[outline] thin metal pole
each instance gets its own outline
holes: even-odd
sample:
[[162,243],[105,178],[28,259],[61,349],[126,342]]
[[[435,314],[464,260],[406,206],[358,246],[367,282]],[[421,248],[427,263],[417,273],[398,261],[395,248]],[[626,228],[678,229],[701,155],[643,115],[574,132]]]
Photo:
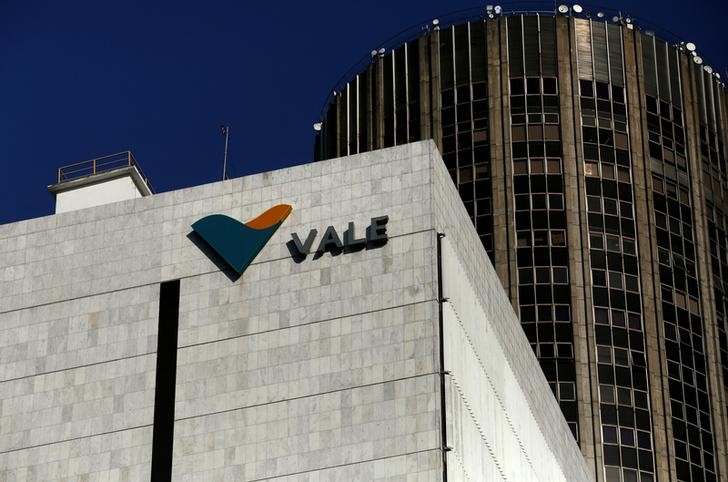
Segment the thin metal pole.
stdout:
[[224,161],[223,168],[223,174],[222,181],[226,180],[226,174],[227,158],[228,148],[229,130],[229,126],[221,126],[222,131],[225,136]]

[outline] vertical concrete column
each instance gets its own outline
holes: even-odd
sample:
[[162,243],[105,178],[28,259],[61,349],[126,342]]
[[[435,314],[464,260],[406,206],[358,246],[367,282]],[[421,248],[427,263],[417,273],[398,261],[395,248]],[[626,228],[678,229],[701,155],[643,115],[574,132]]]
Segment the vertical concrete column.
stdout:
[[430,79],[432,63],[429,46],[429,36],[422,36],[417,41],[419,57],[419,95],[420,117],[420,140],[428,139],[432,137],[431,109],[431,83]]
[[672,444],[671,408],[669,402],[667,370],[667,363],[663,349],[665,342],[658,269],[657,246],[654,230],[654,211],[649,155],[646,109],[643,98],[644,86],[644,75],[641,63],[642,55],[640,36],[633,30],[623,29],[628,116],[633,177],[635,220],[650,220],[649,225],[636,226],[639,255],[639,263],[643,309],[643,326],[650,387],[650,402],[654,443],[656,480],[671,480],[676,472]]
[[374,128],[374,149],[384,148],[384,78],[384,65],[383,60],[379,55],[374,66],[373,86],[372,93],[376,99],[376,103],[374,107],[376,111],[376,116]]
[[374,112],[373,96],[375,91],[374,85],[375,79],[374,70],[374,64],[370,64],[367,68],[366,72],[367,86],[366,98],[367,120],[366,128],[367,136],[367,140],[366,151],[370,151],[374,149],[375,144],[374,137],[375,137]]
[[725,405],[720,359],[720,352],[717,328],[715,323],[716,317],[712,275],[710,263],[709,240],[707,234],[704,183],[694,181],[702,178],[702,164],[698,142],[700,129],[698,117],[699,113],[697,106],[700,101],[696,95],[694,70],[686,56],[681,55],[681,76],[685,109],[685,122],[688,156],[688,163],[692,182],[691,190],[698,274],[706,356],[707,371],[715,445],[715,456],[716,468],[721,482],[728,481],[728,456],[726,452],[726,442],[724,422],[721,415]]
[[336,138],[335,147],[335,152],[333,157],[340,157],[340,150],[342,139],[341,131],[342,131],[341,121],[342,121],[341,111],[341,107],[342,95],[339,93],[335,93],[335,110],[336,114],[335,129],[335,140]]
[[518,314],[518,296],[515,233],[510,125],[509,76],[509,64],[506,17],[486,21],[486,41],[488,69],[489,121],[493,215],[493,235],[495,267],[504,289],[508,292],[513,307]]
[[582,155],[580,124],[580,104],[578,100],[578,78],[575,58],[572,54],[574,38],[571,34],[571,21],[566,17],[556,17],[556,42],[558,66],[561,137],[565,204],[567,227],[567,244],[569,248],[569,262],[571,311],[574,342],[580,448],[597,481],[603,481],[601,441],[601,433],[593,428],[599,426],[599,409],[597,393],[598,387],[596,376],[595,340],[590,316],[591,308],[587,310],[586,295],[591,299],[591,288],[588,258],[586,219],[583,215],[586,211],[584,196],[585,191]]
[[442,134],[441,111],[441,99],[440,95],[441,89],[440,68],[440,31],[435,29],[429,37],[430,65],[430,96],[431,124],[430,128],[431,136],[440,151],[442,151]]

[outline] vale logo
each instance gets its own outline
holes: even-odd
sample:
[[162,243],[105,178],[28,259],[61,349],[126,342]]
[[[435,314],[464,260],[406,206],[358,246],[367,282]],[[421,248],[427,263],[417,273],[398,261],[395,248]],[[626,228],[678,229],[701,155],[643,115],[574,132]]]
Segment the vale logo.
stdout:
[[254,219],[244,223],[222,214],[215,214],[204,217],[192,224],[193,231],[206,242],[238,275],[242,275],[261,250],[292,211],[292,206],[285,204],[281,204],[272,207]]

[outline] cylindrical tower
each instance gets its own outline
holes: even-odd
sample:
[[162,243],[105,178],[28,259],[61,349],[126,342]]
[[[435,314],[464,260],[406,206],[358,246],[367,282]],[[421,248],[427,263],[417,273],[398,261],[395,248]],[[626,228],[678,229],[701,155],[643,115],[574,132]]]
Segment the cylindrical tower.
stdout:
[[727,437],[728,368],[727,307],[728,274],[727,195],[728,96],[719,77],[701,63],[692,44],[669,43],[619,17],[607,23],[600,16],[576,15],[567,9],[563,13],[491,15],[447,26],[433,23],[421,35],[390,50],[373,51],[371,64],[345,81],[330,99],[316,142],[317,157],[323,160],[433,137],[486,250],[519,315],[524,330],[582,451],[600,480],[628,482],[662,480],[699,481],[728,480]]

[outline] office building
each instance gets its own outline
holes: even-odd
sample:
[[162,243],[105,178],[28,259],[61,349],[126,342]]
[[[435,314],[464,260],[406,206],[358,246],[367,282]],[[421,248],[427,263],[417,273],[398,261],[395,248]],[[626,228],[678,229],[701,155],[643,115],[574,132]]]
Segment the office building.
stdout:
[[693,43],[664,40],[625,17],[563,5],[552,14],[503,14],[501,7],[489,7],[482,16],[448,25],[438,19],[391,48],[374,49],[369,64],[345,78],[332,96],[318,129],[315,151],[320,160],[433,138],[477,231],[576,439],[598,480],[631,482],[661,480],[699,481],[728,480],[728,344],[726,325],[727,256],[726,221],[728,97],[720,76],[704,62]]
[[59,203],[58,214],[0,226],[0,481],[187,481],[248,480],[321,481],[592,480],[589,469],[562,415],[432,140],[289,168],[151,196],[130,152],[62,170],[52,189]]

